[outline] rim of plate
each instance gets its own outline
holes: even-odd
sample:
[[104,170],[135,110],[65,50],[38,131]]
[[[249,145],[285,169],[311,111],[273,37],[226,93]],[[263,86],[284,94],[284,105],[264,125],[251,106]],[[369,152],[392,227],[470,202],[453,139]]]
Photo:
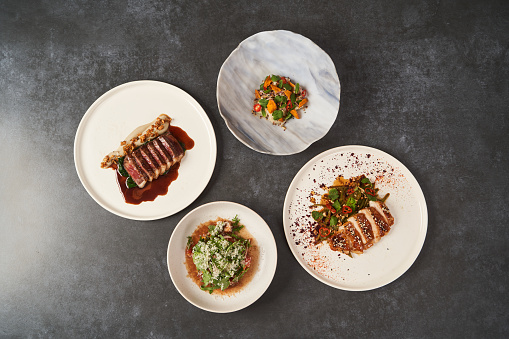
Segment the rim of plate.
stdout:
[[209,118],[201,106],[189,93],[174,85],[165,82],[153,80],[136,80],[121,84],[110,89],[97,98],[87,110],[81,119],[75,134],[73,152],[74,163],[76,171],[82,185],[95,202],[108,211],[114,214],[131,220],[148,221],[162,219],[177,213],[184,209],[197,199],[209,183],[212,176],[217,158],[217,142],[211,143],[211,156],[213,163],[207,171],[203,172],[203,176],[207,178],[206,183],[199,193],[190,201],[188,205],[182,208],[181,210],[168,213],[164,213],[155,217],[136,217],[111,208],[99,199],[93,194],[89,185],[84,179],[84,175],[79,166],[77,157],[79,152],[78,145],[78,140],[82,133],[88,119],[101,103],[115,92],[119,91],[127,87],[143,84],[155,84],[163,86],[168,86],[182,93],[195,106],[201,108],[200,114],[201,118],[209,125],[208,131],[212,140],[216,140],[215,132]]
[[[277,245],[273,234],[270,228],[263,218],[255,211],[248,207],[239,203],[228,201],[213,201],[197,207],[185,215],[173,229],[167,248],[167,268],[173,284],[181,296],[192,305],[203,310],[215,313],[232,313],[243,309],[249,306],[258,300],[266,291],[274,278],[277,266]],[[192,217],[192,215],[203,209],[215,205],[230,205],[247,210],[248,212],[262,220],[263,222],[260,226],[265,233],[270,235],[269,239],[274,250],[274,254],[273,257],[269,263],[271,270],[266,273],[270,275],[270,278],[265,280],[265,284],[257,292],[254,297],[250,299],[244,304],[234,308],[225,310],[220,310],[208,308],[193,301],[179,287],[172,272],[170,264],[170,249],[175,240],[174,239],[177,230],[185,225],[186,221]],[[238,293],[232,296],[233,297],[244,292],[241,289]],[[195,285],[195,283],[189,280],[189,284]],[[248,227],[252,229],[252,225]],[[182,262],[181,265],[185,265]]]
[[[426,200],[421,188],[416,179],[407,167],[392,155],[378,149],[367,146],[359,145],[346,145],[333,148],[325,151],[317,155],[303,165],[292,180],[287,191],[284,202],[283,211],[283,226],[286,240],[293,255],[299,264],[313,277],[323,283],[334,288],[347,291],[367,291],[376,289],[387,285],[401,277],[413,264],[418,257],[422,249],[426,237],[428,225],[428,214]],[[290,196],[290,190],[297,186],[297,181],[301,174],[307,170],[311,166],[320,159],[327,157],[329,155],[344,151],[349,148],[355,148],[371,152],[380,154],[397,163],[405,173],[405,177],[417,187],[422,199],[423,206],[420,223],[424,226],[424,231],[420,236],[418,248],[414,249],[415,254],[411,260],[407,261],[407,265],[400,271],[398,276],[394,279],[368,288],[354,288],[342,287],[332,283],[324,277],[313,270],[299,255],[292,244],[292,240],[289,235],[289,226],[288,222],[289,216],[288,207]]]
[[[258,35],[273,32],[285,32],[296,35],[308,40],[325,54],[331,62],[334,69],[335,74],[337,75],[337,70],[333,61],[329,54],[326,52],[318,45],[310,39],[301,34],[297,33],[287,30],[271,30],[269,31],[264,31],[256,33],[248,37],[241,41],[238,45],[229,55],[225,60],[222,65],[220,69],[216,83],[216,100],[218,104],[218,109],[221,116],[222,117],[231,133],[243,144],[249,148],[255,151],[263,154],[276,155],[281,155],[281,156],[297,154],[303,152],[313,144],[324,137],[330,130],[334,124],[335,120],[325,132],[322,137],[316,139],[309,143],[306,147],[301,150],[289,153],[276,153],[268,151],[260,150],[256,149],[246,142],[239,137],[232,129],[229,121],[223,114],[220,107],[219,102],[219,94],[217,90],[221,77],[222,71],[226,64],[233,55],[240,49],[241,45],[250,39]],[[338,97],[339,95],[338,102],[339,102],[338,111],[336,114],[336,120],[341,104],[341,85],[338,75],[339,90]]]

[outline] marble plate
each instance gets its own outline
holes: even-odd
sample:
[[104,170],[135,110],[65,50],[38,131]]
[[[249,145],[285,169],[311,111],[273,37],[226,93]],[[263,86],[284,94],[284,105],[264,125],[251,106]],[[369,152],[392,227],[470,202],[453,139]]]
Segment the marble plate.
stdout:
[[[340,85],[334,64],[329,55],[309,39],[301,35],[289,31],[278,30],[257,33],[240,43],[223,64],[219,73],[217,84],[217,98],[219,110],[228,127],[238,140],[258,152],[276,155],[287,155],[299,153],[327,134],[337,117],[340,100]],[[275,74],[289,77],[308,91],[309,104],[301,119],[292,119],[287,122],[285,130],[251,114],[254,96],[254,90],[258,88],[268,74]]]
[[[178,224],[173,231],[168,245],[167,256],[168,269],[171,279],[179,293],[189,302],[195,306],[210,312],[225,313],[237,311],[250,305],[260,298],[269,286],[274,276],[277,264],[277,251],[275,239],[267,223],[254,211],[247,207],[237,203],[225,201],[216,201],[201,206],[188,213]],[[259,256],[256,271],[252,279],[244,288],[232,295],[224,296],[202,291],[199,286],[192,281],[185,266],[185,250],[188,236],[192,234],[198,225],[210,220],[215,220],[219,217],[228,218],[233,218],[237,214],[241,222],[256,241],[259,249]]]
[[[321,153],[304,165],[294,178],[287,192],[283,213],[283,220],[285,235],[290,248],[296,259],[307,272],[323,283],[342,290],[359,291],[371,290],[385,285],[397,279],[409,269],[418,256],[423,245],[427,231],[428,215],[424,195],[416,179],[404,165],[392,156],[379,150],[363,146],[354,145],[338,147]],[[364,173],[380,190],[379,196],[391,193],[386,203],[395,219],[395,223],[388,234],[361,255],[353,254],[353,258],[331,250],[327,244],[314,245],[309,229],[314,224],[309,206],[311,193],[324,194],[323,185],[330,185],[339,174],[348,177],[358,176]]]

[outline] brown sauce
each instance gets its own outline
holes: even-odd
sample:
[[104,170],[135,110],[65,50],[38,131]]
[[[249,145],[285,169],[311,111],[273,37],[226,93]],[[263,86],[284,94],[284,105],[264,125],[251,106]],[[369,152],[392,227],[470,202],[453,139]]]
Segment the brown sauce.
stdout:
[[[212,295],[221,295],[226,296],[235,294],[244,288],[253,278],[257,270],[259,258],[259,249],[256,241],[244,226],[237,234],[245,239],[250,239],[251,245],[248,249],[248,256],[251,257],[251,264],[249,269],[240,280],[239,282],[234,285],[230,285],[227,289],[223,291],[219,289],[213,291]],[[201,236],[205,236],[208,232],[208,226],[217,223],[217,221],[230,221],[227,219],[220,218],[208,221],[199,225],[191,236],[193,245],[197,243]],[[185,265],[187,269],[189,277],[200,287],[203,283],[201,279],[201,276],[194,263],[192,257],[186,254],[185,257],[186,258]],[[204,291],[205,293],[209,293],[208,291]]]
[[[126,184],[127,178],[120,175],[118,171],[116,171],[116,166],[112,166],[115,170],[117,179],[117,183],[126,203],[136,205],[140,204],[147,201],[154,201],[159,196],[167,194],[170,184],[178,178],[178,171],[180,166],[180,162],[170,168],[167,174],[161,176],[151,182],[147,183],[143,188],[128,188]],[[178,141],[182,143],[187,151],[192,149],[195,145],[194,140],[190,138],[186,132],[180,128],[175,126],[169,126],[169,131]],[[186,155],[185,154],[181,161],[185,160]]]

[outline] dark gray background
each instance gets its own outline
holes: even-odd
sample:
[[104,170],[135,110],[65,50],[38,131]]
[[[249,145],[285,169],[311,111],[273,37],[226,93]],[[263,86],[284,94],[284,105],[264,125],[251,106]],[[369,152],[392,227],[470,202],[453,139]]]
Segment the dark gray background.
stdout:
[[[508,249],[508,148],[509,5],[508,1],[329,1],[308,2],[242,1],[201,2],[181,1],[12,1],[0,1],[0,337],[190,337],[200,335],[234,337],[505,337],[509,336]],[[371,146],[392,154],[408,167],[420,183],[428,204],[429,220],[427,239],[417,261],[401,278],[383,288],[366,292],[348,292],[330,288],[308,275],[293,258],[282,232],[282,209],[285,193],[295,173],[312,157],[330,148],[350,144]],[[83,189],[73,163],[73,141],[78,124],[89,106],[106,91],[125,82],[143,79],[165,81],[186,90],[204,107],[217,134],[218,154],[214,175],[202,195],[186,209],[161,221],[141,222],[126,220],[102,209]],[[219,114],[215,96],[217,75],[224,60],[241,41],[258,31],[288,29],[310,38],[332,57],[342,85],[340,113],[329,134],[302,153],[284,157],[259,154],[245,147],[229,132]],[[278,267],[273,282],[264,295],[249,308],[227,315],[207,313],[186,302],[172,284],[166,266],[166,248],[173,229],[183,216],[198,205],[217,200],[235,201],[255,209],[270,225],[278,246]]]

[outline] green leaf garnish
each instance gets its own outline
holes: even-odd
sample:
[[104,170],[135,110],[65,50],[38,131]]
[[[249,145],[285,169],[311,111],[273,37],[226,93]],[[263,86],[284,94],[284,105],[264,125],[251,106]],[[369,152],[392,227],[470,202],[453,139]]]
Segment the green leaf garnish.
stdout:
[[313,211],[312,214],[313,219],[317,221],[321,220],[323,218],[323,214],[322,213],[317,211]]
[[295,86],[294,90],[296,94],[297,93],[298,95],[300,87],[299,83],[296,83]]
[[336,200],[332,203],[332,207],[337,211],[341,210],[342,206],[340,202],[337,200]]
[[258,103],[264,108],[267,108],[267,105],[269,101],[268,99],[259,99]]
[[283,112],[280,110],[275,110],[272,114],[272,116],[274,120],[278,120],[282,118],[283,116]]
[[331,226],[335,226],[338,222],[338,218],[335,216],[331,216],[330,223]]
[[337,189],[335,188],[333,188],[329,190],[329,199],[333,201],[338,199],[339,197],[339,193]]
[[125,177],[129,177],[130,176],[128,172],[125,169],[123,165],[124,159],[124,157],[120,157],[119,159],[118,157],[118,170],[119,174]]
[[291,85],[287,83],[285,83],[284,85],[283,83],[283,88],[288,89],[286,90],[292,91],[293,89]]
[[132,177],[129,176],[126,181],[126,184],[128,188],[133,188],[138,187],[138,186],[132,178]]
[[277,82],[281,80],[282,79],[278,76],[274,75],[271,76],[271,81],[273,82]]

